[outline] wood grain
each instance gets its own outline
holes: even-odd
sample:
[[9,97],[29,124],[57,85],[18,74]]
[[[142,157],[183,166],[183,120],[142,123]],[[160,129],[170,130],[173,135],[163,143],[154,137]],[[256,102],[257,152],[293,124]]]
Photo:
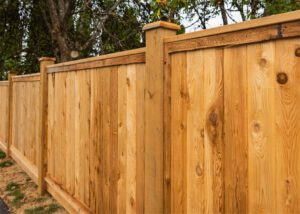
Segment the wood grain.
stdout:
[[248,176],[248,137],[247,132],[248,128],[247,117],[247,104],[248,100],[246,95],[247,91],[247,49],[244,45],[239,47],[224,49],[224,133],[225,131],[224,144],[225,148],[224,153],[226,154],[224,162],[225,172],[224,178],[225,182],[225,213],[247,213],[248,190],[247,188]]
[[145,65],[141,64],[126,65],[76,71],[54,73],[48,74],[48,89],[49,93],[48,102],[49,106],[48,141],[47,151],[48,159],[47,176],[66,193],[81,204],[88,208],[94,213],[139,213],[144,211],[144,128],[144,85]]

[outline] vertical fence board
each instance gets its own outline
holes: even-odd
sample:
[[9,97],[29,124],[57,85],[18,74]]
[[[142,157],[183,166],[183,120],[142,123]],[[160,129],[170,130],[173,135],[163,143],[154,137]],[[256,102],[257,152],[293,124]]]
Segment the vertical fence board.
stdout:
[[8,108],[9,106],[8,102],[9,98],[9,84],[7,81],[2,85],[0,85],[0,93],[1,101],[0,110],[1,114],[0,119],[1,117],[0,130],[0,147],[3,151],[7,153],[8,132],[8,118],[9,112]]
[[276,213],[276,194],[275,175],[276,156],[275,149],[276,147],[273,142],[276,142],[275,136],[274,105],[275,100],[274,93],[274,89],[276,77],[274,71],[274,64],[275,46],[273,42],[258,44],[248,45],[247,50],[247,60],[248,90],[246,95],[248,98],[248,150],[249,176],[248,181],[249,197],[248,208],[250,213],[259,213],[269,211],[267,212]]
[[225,213],[243,213],[247,212],[247,191],[248,166],[247,153],[248,149],[247,128],[247,97],[245,96],[247,91],[247,72],[246,68],[247,64],[247,55],[245,46],[239,46],[241,47],[227,48],[224,49],[224,112],[225,110],[224,119],[224,126],[225,136],[224,140],[225,148],[225,194]]
[[224,160],[223,127],[223,96],[224,92],[223,87],[223,49],[206,49],[204,53],[203,61],[205,62],[204,68],[205,72],[203,81],[204,87],[203,93],[204,95],[204,115],[205,119],[204,138],[204,142],[205,154],[204,152],[205,165],[204,169],[205,173],[205,196],[206,200],[205,202],[206,208],[205,212],[212,213],[224,213],[224,166],[223,162]]
[[171,88],[172,104],[171,113],[172,111],[171,120],[172,120],[171,127],[172,131],[171,136],[171,143],[172,141],[171,150],[171,164],[172,168],[171,175],[171,212],[186,213],[186,205],[187,201],[186,194],[186,160],[187,132],[186,134],[187,122],[186,114],[187,108],[187,84],[186,57],[186,53],[179,53],[173,55],[171,59],[172,63],[172,70],[171,79],[172,83]]
[[275,135],[276,143],[276,156],[277,160],[276,165],[276,170],[277,202],[277,209],[279,213],[300,213],[300,195],[298,190],[300,189],[300,172],[299,168],[300,154],[300,147],[299,142],[300,136],[299,132],[300,128],[300,92],[299,88],[300,74],[300,62],[299,57],[295,57],[295,50],[300,47],[300,41],[298,38],[288,40],[276,41],[275,48],[275,69],[276,75],[283,72],[287,75],[288,80],[286,84],[282,84],[276,83],[275,100],[275,117],[276,131]]
[[203,82],[204,76],[204,68],[203,49],[198,51],[188,52],[187,55],[187,87],[189,99],[188,105],[187,120],[187,190],[187,213],[205,213],[205,196],[204,192],[205,186],[204,181],[205,173],[204,169],[205,165],[204,158],[204,114],[203,116],[204,108],[204,86]]

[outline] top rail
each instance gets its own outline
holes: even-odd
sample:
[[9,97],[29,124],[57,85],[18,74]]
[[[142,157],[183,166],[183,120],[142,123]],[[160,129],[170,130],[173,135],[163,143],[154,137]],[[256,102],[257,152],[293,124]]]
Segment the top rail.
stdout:
[[126,51],[110,54],[100,56],[92,57],[86,59],[76,60],[68,62],[55,64],[53,65],[47,66],[48,70],[48,73],[63,72],[80,70],[96,68],[112,66],[121,65],[132,64],[141,63],[145,63],[145,53],[146,49],[144,48],[140,48],[138,49],[137,49]]
[[291,12],[277,15],[274,15],[258,19],[246,21],[239,23],[218,27],[213,28],[185,34],[169,37],[164,40],[164,42],[169,43],[177,41],[187,40],[195,38],[204,37],[227,33],[244,30],[262,27],[283,23],[285,23],[300,20],[300,10],[299,10]]
[[9,81],[0,81],[0,86],[8,86],[9,85]]
[[15,82],[24,82],[39,81],[40,79],[40,73],[34,73],[34,74],[18,75],[12,77],[12,81]]

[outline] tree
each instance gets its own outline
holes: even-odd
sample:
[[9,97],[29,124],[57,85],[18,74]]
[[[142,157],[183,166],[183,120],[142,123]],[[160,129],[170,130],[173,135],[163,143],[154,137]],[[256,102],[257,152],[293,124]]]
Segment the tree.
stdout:
[[300,1],[298,0],[265,0],[265,5],[264,16],[267,16],[275,14],[287,12],[296,10],[300,9]]
[[[91,51],[93,44],[103,32],[106,21],[112,16],[117,8],[121,4],[121,0],[113,1],[108,0],[104,1],[64,0],[47,0],[46,4],[41,6],[44,16],[43,16],[51,34],[53,41],[57,43],[59,50],[60,61],[65,61],[70,60],[72,55],[78,56],[76,53],[87,52]],[[90,37],[87,39],[81,39],[85,37]]]
[[27,16],[28,22],[28,32],[26,38],[23,40],[26,44],[25,55],[21,65],[20,70],[22,70],[22,73],[34,73],[39,71],[39,63],[38,59],[42,56],[53,56],[56,49],[54,48],[55,46],[52,41],[49,35],[47,27],[45,21],[41,18],[42,14],[39,5],[44,0],[33,0],[30,2],[28,2],[28,6],[30,15]]
[[24,29],[23,24],[22,18],[20,12],[21,5],[18,0],[12,0],[8,1],[1,1],[0,4],[0,54],[0,79],[7,79],[7,71],[16,69],[21,61],[22,45]]

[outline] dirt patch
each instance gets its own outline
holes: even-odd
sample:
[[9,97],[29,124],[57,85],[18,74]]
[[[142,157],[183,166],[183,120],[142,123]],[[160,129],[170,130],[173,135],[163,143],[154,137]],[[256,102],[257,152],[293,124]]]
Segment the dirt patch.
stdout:
[[20,167],[11,159],[6,157],[5,153],[0,150],[0,196],[8,206],[11,213],[22,214],[49,214],[53,213],[58,214],[68,214],[49,194],[42,195],[44,196],[39,196],[37,189],[37,186],[30,178],[26,173],[22,171]]

